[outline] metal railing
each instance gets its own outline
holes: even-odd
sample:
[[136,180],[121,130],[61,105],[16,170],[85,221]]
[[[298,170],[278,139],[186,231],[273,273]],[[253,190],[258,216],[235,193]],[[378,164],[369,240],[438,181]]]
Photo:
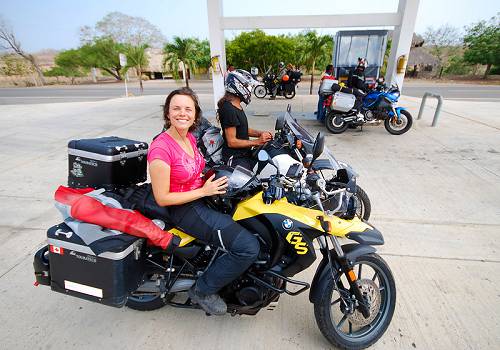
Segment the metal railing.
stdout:
[[432,123],[431,127],[435,127],[437,123],[439,115],[441,110],[443,99],[441,95],[433,94],[434,93],[425,92],[423,96],[417,120],[421,119],[425,105],[425,104],[427,97],[434,97],[438,99],[438,102]]

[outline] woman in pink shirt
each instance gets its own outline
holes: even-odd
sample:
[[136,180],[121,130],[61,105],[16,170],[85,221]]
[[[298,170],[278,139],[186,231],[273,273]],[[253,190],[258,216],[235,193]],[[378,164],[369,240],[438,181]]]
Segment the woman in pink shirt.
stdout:
[[196,141],[191,133],[201,118],[201,111],[196,94],[190,88],[181,88],[170,93],[165,101],[164,112],[165,130],[151,144],[148,153],[149,170],[154,197],[159,206],[168,208],[170,221],[185,232],[208,244],[220,247],[225,253],[215,260],[209,268],[197,281],[188,293],[193,302],[198,304],[209,314],[221,315],[227,313],[227,305],[217,293],[223,287],[241,275],[257,258],[259,251],[259,243],[253,234],[232,220],[231,216],[220,213],[209,208],[201,198],[225,193],[227,178],[214,179],[214,175],[204,182],[201,176],[205,163],[196,146]]

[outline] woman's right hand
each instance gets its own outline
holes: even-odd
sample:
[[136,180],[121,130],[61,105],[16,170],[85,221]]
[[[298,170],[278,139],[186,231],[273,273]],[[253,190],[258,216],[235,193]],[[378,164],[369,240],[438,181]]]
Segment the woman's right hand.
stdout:
[[207,179],[202,188],[203,192],[205,196],[210,196],[218,194],[224,194],[226,189],[228,185],[228,178],[224,176],[216,180],[214,180],[215,174],[214,174],[209,178]]

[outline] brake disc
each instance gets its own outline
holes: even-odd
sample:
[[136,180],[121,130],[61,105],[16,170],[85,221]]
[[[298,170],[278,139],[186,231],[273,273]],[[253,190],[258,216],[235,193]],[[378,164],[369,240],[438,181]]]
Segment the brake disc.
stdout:
[[360,279],[359,282],[361,292],[364,298],[364,302],[369,305],[370,315],[368,318],[365,318],[361,312],[357,308],[353,313],[348,315],[348,319],[352,324],[356,326],[361,327],[365,326],[369,324],[374,320],[378,313],[380,309],[381,303],[381,296],[380,291],[378,286],[375,282],[370,279]]

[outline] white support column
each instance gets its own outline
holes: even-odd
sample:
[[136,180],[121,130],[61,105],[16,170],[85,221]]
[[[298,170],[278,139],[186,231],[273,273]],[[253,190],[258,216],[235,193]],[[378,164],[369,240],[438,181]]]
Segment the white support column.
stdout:
[[207,7],[208,19],[209,33],[210,51],[211,57],[219,56],[217,68],[212,74],[214,97],[214,103],[215,109],[218,100],[224,95],[224,74],[226,70],[225,45],[224,36],[224,31],[222,25],[223,11],[222,0],[207,0]]
[[404,73],[397,73],[397,64],[398,58],[402,55],[406,55],[407,60],[408,59],[415,26],[416,18],[419,4],[419,0],[399,0],[398,13],[400,16],[400,24],[394,28],[392,40],[391,52],[388,61],[386,76],[386,81],[391,84],[396,83],[399,85],[400,89],[402,89],[404,77]]

